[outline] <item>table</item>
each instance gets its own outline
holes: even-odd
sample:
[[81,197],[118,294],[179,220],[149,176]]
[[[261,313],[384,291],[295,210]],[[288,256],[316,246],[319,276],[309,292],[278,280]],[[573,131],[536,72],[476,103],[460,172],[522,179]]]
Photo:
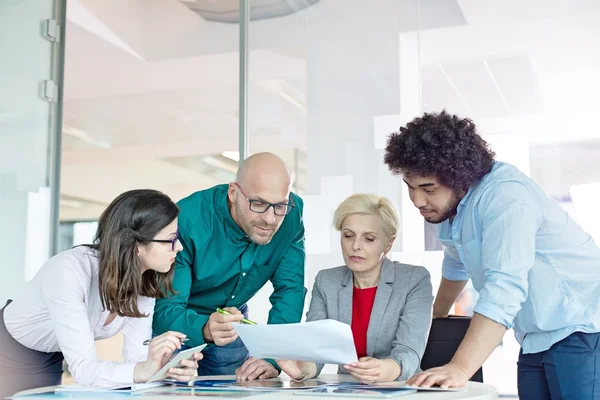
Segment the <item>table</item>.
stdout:
[[[421,392],[397,398],[399,399],[416,400],[443,400],[458,399],[489,400],[498,398],[498,393],[495,387],[485,384],[474,382],[469,382],[465,391],[455,392]],[[59,399],[105,399],[130,397],[135,399],[136,397],[140,400],[168,400],[179,399],[184,396],[178,395],[141,395],[135,394],[128,396],[124,393],[115,392],[111,393],[104,392],[87,395],[80,392],[64,394],[52,394],[30,395],[21,398],[24,400]],[[328,397],[318,396],[296,396],[290,391],[280,391],[276,392],[267,392],[246,397],[250,400],[306,400],[310,398],[319,399],[325,399]],[[349,375],[323,374],[316,379],[330,383],[341,382],[354,382],[357,380]],[[207,376],[205,377],[198,377],[195,379],[235,379],[235,376]],[[328,399],[349,400],[356,400],[358,397],[349,397],[335,396]],[[279,381],[288,381],[289,377],[283,376],[272,380]],[[224,397],[201,397],[206,399],[215,398],[224,399],[228,398],[232,399],[237,397]]]

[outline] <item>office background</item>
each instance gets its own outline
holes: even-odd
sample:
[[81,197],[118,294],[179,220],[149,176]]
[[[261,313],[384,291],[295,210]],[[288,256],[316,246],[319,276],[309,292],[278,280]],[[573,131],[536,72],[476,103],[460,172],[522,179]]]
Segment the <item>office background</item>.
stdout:
[[[317,271],[342,263],[338,234],[330,227],[334,208],[348,195],[355,192],[377,193],[391,198],[401,212],[402,232],[393,248],[392,259],[424,265],[431,271],[435,288],[440,278],[441,249],[433,226],[426,224],[410,202],[400,179],[390,175],[382,161],[386,135],[422,112],[444,110],[473,118],[500,158],[524,170],[600,241],[600,131],[595,118],[600,100],[600,3],[592,0],[371,0],[68,0],[3,0],[0,4],[0,34],[4,39],[0,47],[0,203],[2,270],[0,302],[12,297],[52,253],[91,240],[99,214],[116,195],[131,188],[155,187],[177,200],[195,191],[234,179],[240,155],[270,150],[283,158],[295,174],[294,190],[304,198],[307,249],[306,286],[310,289]],[[515,394],[517,345],[509,334],[484,368],[485,380],[507,394]],[[249,303],[253,320],[267,320],[269,286]],[[98,346],[105,357],[119,357],[118,338]],[[468,290],[456,312],[469,313],[476,296]]]

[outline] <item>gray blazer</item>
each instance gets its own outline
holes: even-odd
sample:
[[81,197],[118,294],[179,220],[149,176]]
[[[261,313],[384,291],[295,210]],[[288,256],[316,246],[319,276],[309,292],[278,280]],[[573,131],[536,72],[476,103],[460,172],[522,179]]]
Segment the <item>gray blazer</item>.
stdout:
[[[379,282],[367,331],[367,355],[381,359],[392,358],[401,366],[401,374],[397,380],[406,380],[418,371],[425,348],[431,323],[433,298],[430,275],[424,267],[397,263],[384,258]],[[312,292],[312,298],[306,320],[311,321],[326,319],[333,319],[350,325],[352,316],[353,284],[353,273],[347,266],[342,266],[319,271]],[[340,365],[337,373],[346,373]],[[324,364],[317,364],[319,374]]]

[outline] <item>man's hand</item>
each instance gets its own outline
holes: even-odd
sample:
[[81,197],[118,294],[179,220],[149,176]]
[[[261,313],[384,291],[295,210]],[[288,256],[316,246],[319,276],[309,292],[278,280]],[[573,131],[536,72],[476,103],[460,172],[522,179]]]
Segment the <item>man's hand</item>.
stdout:
[[358,361],[344,366],[345,370],[360,381],[360,382],[369,384],[375,382],[379,377],[381,373],[381,361],[375,358],[371,357],[361,357]]
[[506,331],[506,327],[476,312],[475,311],[465,337],[449,363],[441,367],[433,368],[425,371],[414,376],[407,381],[408,384],[417,386],[430,387],[434,385],[439,385],[444,388],[465,386],[468,380],[480,367],[498,345]]
[[239,337],[233,327],[233,323],[238,323],[244,318],[243,314],[235,307],[228,307],[223,309],[231,313],[230,315],[220,314],[216,312],[211,314],[208,321],[202,329],[202,333],[206,342],[213,342],[219,346],[224,346],[234,341]]
[[235,371],[236,377],[238,381],[251,381],[257,379],[262,380],[277,377],[279,374],[278,370],[270,363],[262,359],[258,359],[251,357],[243,363],[244,364]]
[[454,387],[464,387],[470,377],[460,368],[452,362],[441,367],[432,368],[415,375],[405,382],[407,385],[424,387],[431,387],[438,384],[443,389]]
[[276,362],[283,372],[284,372],[294,380],[300,380],[309,379],[315,377],[317,371],[317,367],[314,362],[310,362],[289,360],[277,360]]

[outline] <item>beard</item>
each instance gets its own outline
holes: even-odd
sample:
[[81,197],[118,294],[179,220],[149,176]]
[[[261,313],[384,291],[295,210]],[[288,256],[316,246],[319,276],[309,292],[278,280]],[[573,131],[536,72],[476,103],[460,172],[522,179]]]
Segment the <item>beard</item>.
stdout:
[[[260,222],[250,221],[246,219],[241,209],[240,203],[236,201],[235,206],[236,217],[240,224],[240,228],[244,231],[248,238],[254,243],[258,245],[264,245],[269,244],[278,228],[276,224],[267,224],[261,221]],[[260,235],[254,231],[253,227],[257,227],[272,230],[271,234],[267,235]]]
[[436,212],[437,215],[435,217],[423,218],[428,222],[434,224],[438,224],[443,222],[448,219],[453,217],[457,211],[457,207],[459,203],[462,198],[457,191],[454,191],[451,198],[449,200],[446,205],[441,212]]

